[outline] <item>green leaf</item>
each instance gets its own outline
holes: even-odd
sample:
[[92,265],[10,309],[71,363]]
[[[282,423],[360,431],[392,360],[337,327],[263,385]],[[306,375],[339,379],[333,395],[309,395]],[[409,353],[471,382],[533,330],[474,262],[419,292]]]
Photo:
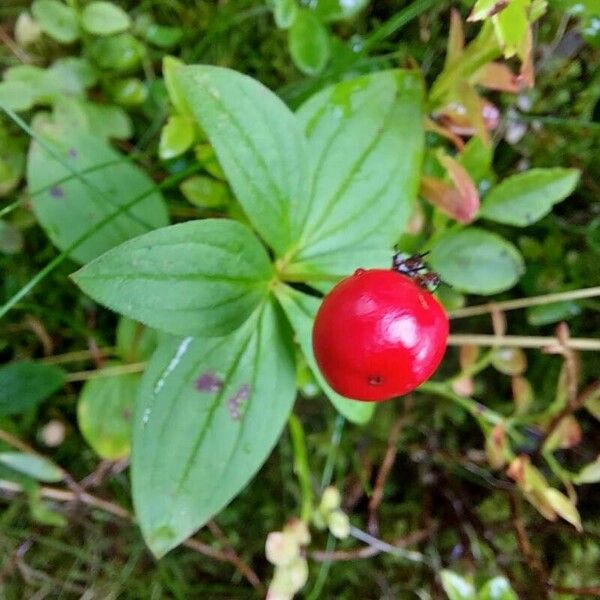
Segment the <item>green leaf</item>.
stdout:
[[0,452],[0,464],[4,465],[16,471],[39,481],[46,482],[57,482],[63,480],[63,471],[46,458],[37,455],[18,452]]
[[160,557],[183,541],[223,508],[242,490],[267,458],[283,429],[291,411],[295,395],[295,364],[290,331],[278,306],[270,299],[257,311],[244,327],[230,336],[208,340],[188,338],[161,344],[144,374],[134,416],[132,479],[135,511],[145,539],[154,554]]
[[195,123],[193,119],[186,117],[175,115],[171,115],[162,130],[160,138],[159,149],[159,155],[161,159],[166,160],[171,159],[182,154],[190,148],[194,142],[195,138]]
[[505,59],[516,55],[523,59],[526,57],[526,41],[528,33],[529,24],[527,12],[530,4],[530,0],[510,0],[504,9],[492,18],[496,35],[504,54]]
[[544,494],[545,498],[553,509],[564,519],[575,527],[579,532],[583,531],[580,515],[572,500],[557,489],[550,487],[546,489]]
[[78,57],[66,57],[57,60],[50,66],[49,70],[62,84],[63,90],[70,90],[76,94],[83,94],[84,90],[88,89],[96,84],[98,80],[98,75],[88,60]]
[[234,192],[253,226],[279,256],[297,239],[309,207],[307,199],[309,182],[306,153],[306,143],[296,118],[276,95],[253,79],[231,70],[210,66],[185,66],[175,71],[174,75],[179,89],[214,148],[220,163]]
[[138,78],[131,77],[121,80],[115,81],[108,86],[109,92],[114,102],[125,107],[133,107],[138,106],[144,103],[148,96],[148,90],[145,84]]
[[276,295],[288,318],[294,330],[296,338],[301,348],[307,363],[322,389],[338,411],[351,422],[363,424],[369,421],[375,409],[375,404],[348,399],[338,394],[327,384],[318,367],[312,349],[312,331],[314,319],[321,302],[318,298],[312,297],[286,286],[281,285],[276,290]]
[[27,83],[19,81],[4,81],[0,83],[0,107],[4,107],[17,112],[26,111],[32,108],[37,100],[33,90]]
[[35,0],[32,5],[31,10],[33,15],[43,31],[48,35],[59,42],[66,44],[74,43],[79,37],[79,31],[78,20],[76,12],[73,8],[57,0]]
[[128,456],[130,450],[131,428],[135,398],[141,378],[140,374],[125,374],[119,376],[95,378],[86,382],[82,389],[77,406],[77,416],[79,428],[84,438],[99,456],[104,459],[115,460]]
[[490,295],[512,288],[524,271],[523,259],[517,249],[510,243],[496,234],[474,227],[452,231],[443,235],[437,239],[431,249],[429,257],[433,269],[439,273],[443,280],[460,291],[485,295]]
[[519,600],[517,595],[512,588],[510,583],[504,576],[499,576],[488,580],[479,591],[478,600]]
[[[124,158],[101,139],[82,131],[64,129],[56,127],[45,127],[43,139],[61,159],[61,162],[36,142],[31,145],[28,159],[27,174],[32,206],[38,220],[52,241],[59,249],[64,250],[92,227],[136,198],[147,195],[144,199],[117,216],[69,254],[72,259],[83,264],[122,242],[152,229],[168,224],[168,216],[162,196],[153,183],[135,164]],[[80,173],[84,181],[74,175],[71,168]]]
[[227,185],[221,181],[206,176],[198,175],[186,179],[180,186],[182,193],[190,203],[200,208],[207,210],[222,209],[230,203],[231,199]]
[[397,70],[382,72],[339,83],[315,95],[300,108],[298,115],[308,138],[313,177],[311,206],[301,238],[290,258],[284,272],[307,279],[327,277],[332,280],[346,276],[358,267],[388,266],[393,246],[406,226],[418,188],[423,150],[422,81],[416,73]]
[[132,123],[127,113],[120,107],[108,104],[97,104],[66,96],[61,96],[53,103],[53,120],[62,130],[77,129],[86,131],[106,141],[111,138],[120,139],[126,139],[132,136]]
[[322,71],[328,62],[331,53],[329,32],[318,17],[310,9],[300,8],[288,32],[288,43],[291,56],[298,69],[308,75],[316,75]]
[[584,406],[592,416],[594,416],[600,422],[600,388],[597,387],[592,390],[592,392],[586,399]]
[[298,5],[296,0],[272,0],[271,3],[273,11],[275,22],[278,28],[283,29],[288,29],[294,22],[299,12]]
[[444,569],[440,573],[441,582],[445,592],[450,600],[476,600],[477,597],[474,586],[464,578],[458,574],[450,570]]
[[4,416],[21,413],[37,405],[61,388],[64,383],[65,375],[61,369],[55,366],[31,361],[24,361],[11,363],[0,368],[0,416]]
[[118,35],[105,38],[99,38],[95,40],[90,44],[89,49],[90,55],[95,64],[102,69],[122,73],[129,72],[136,69],[140,63],[145,53],[144,47],[134,36],[129,33],[123,33]]
[[552,168],[554,169],[533,169],[507,178],[490,190],[486,196],[480,210],[480,216],[501,223],[522,227],[532,224],[548,214],[552,209],[553,205],[563,200],[573,192],[579,180],[579,172],[574,169]]
[[174,47],[180,42],[185,31],[180,27],[168,26],[152,23],[144,32],[144,38],[150,43],[160,48],[167,49]]
[[122,8],[110,2],[98,1],[93,1],[86,5],[82,12],[81,18],[83,27],[90,33],[103,36],[110,35],[122,32],[126,30],[130,27],[131,23],[129,16]]
[[596,483],[600,482],[600,455],[594,462],[590,463],[581,469],[577,476],[575,477],[574,482],[577,484],[585,484]]
[[350,19],[354,16],[369,4],[369,0],[316,0],[316,3],[313,3],[315,14],[323,21],[336,21]]
[[537,326],[542,326],[570,319],[580,314],[582,310],[579,304],[574,301],[564,301],[532,307],[527,310],[527,321],[530,325]]
[[463,150],[458,157],[460,163],[467,171],[474,181],[478,184],[483,180],[490,177],[490,173],[493,157],[492,145],[486,145],[480,137],[474,136],[468,141]]
[[192,117],[193,113],[179,84],[176,78],[178,72],[185,67],[185,64],[177,58],[170,56],[164,56],[162,64],[162,69],[164,81],[168,94],[170,100],[177,112],[182,115]]
[[85,266],[73,275],[74,281],[91,297],[115,311],[153,327],[176,335],[213,336],[226,335],[241,325],[265,298],[273,271],[268,255],[251,231],[236,221],[221,219],[208,219],[188,222],[160,229],[133,239],[110,251]]
[[118,323],[116,333],[116,347],[118,355],[126,362],[133,363],[147,360],[152,354],[155,349],[158,342],[158,336],[156,331],[126,317],[121,317]]

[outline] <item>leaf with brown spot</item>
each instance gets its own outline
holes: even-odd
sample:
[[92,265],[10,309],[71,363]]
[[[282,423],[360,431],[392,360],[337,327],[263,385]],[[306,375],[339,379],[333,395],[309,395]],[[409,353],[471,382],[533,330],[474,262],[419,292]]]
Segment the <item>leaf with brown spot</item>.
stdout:
[[512,93],[518,93],[522,86],[519,81],[519,77],[512,72],[509,67],[504,64],[496,62],[490,62],[477,71],[471,79],[471,83],[476,84],[488,89],[496,91],[502,91]]

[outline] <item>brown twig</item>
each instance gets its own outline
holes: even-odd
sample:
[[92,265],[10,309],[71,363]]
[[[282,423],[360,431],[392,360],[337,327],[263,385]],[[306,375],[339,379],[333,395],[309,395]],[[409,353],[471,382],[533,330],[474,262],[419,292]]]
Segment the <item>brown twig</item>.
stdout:
[[543,594],[543,598],[548,599],[549,595],[546,583],[548,579],[546,572],[542,564],[533,551],[521,516],[517,497],[512,490],[508,495],[511,514],[511,518],[518,545],[525,558],[527,566],[533,575],[537,576],[537,580],[534,576],[532,579],[541,594]]
[[33,62],[32,58],[15,43],[2,26],[0,26],[0,41],[22,62],[26,64],[30,64]]
[[[72,491],[43,485],[40,489],[40,495],[44,498],[64,503],[77,502],[99,509],[121,519],[134,522],[133,515],[127,510],[113,502],[96,497],[84,491],[78,495]],[[254,571],[236,555],[235,559],[230,553],[218,550],[194,538],[189,538],[182,543],[183,546],[220,561],[229,563],[239,569],[252,586],[262,591],[262,586],[259,579]],[[24,492],[23,488],[19,484],[5,480],[0,480],[0,491],[16,494]]]
[[[380,554],[382,550],[373,546],[365,546],[358,549],[333,551],[316,550],[309,553],[309,557],[316,562],[338,562],[369,558]],[[399,548],[404,548],[421,542],[431,537],[432,529],[422,529],[414,532],[403,538],[396,540],[393,545]]]
[[549,586],[554,593],[559,594],[565,594],[577,596],[583,596],[600,597],[600,586],[582,587],[569,587],[552,584],[549,584]]
[[239,556],[221,529],[215,521],[212,520],[207,523],[208,528],[214,536],[218,539],[225,549],[225,554],[230,557],[230,562],[236,566],[237,568],[256,589],[262,589],[262,583],[255,573]]
[[368,531],[373,535],[377,535],[379,530],[378,517],[378,509],[383,498],[385,482],[394,464],[396,456],[399,437],[402,429],[407,419],[407,415],[412,405],[412,398],[409,398],[405,406],[404,414],[398,418],[392,426],[389,434],[386,452],[380,468],[377,475],[374,489],[368,505],[368,510],[369,514],[368,521]]

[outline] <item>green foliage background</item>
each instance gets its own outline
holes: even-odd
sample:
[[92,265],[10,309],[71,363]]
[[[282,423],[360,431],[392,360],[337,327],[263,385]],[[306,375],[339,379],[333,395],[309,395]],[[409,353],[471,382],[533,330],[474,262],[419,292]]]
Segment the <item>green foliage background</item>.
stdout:
[[[226,558],[229,543],[267,584],[274,570],[264,557],[265,536],[305,509],[330,481],[342,491],[343,505],[353,525],[393,544],[409,540],[431,564],[389,553],[325,562],[317,551],[334,548],[334,537],[315,528],[308,550],[310,578],[302,594],[309,598],[444,598],[493,598],[491,578],[507,577],[521,598],[580,598],[598,586],[598,475],[579,471],[600,455],[598,399],[574,414],[581,441],[567,444],[573,426],[562,429],[543,460],[533,457],[548,485],[570,491],[569,474],[579,474],[576,503],[584,525],[580,534],[566,520],[547,520],[527,503],[512,479],[493,465],[491,426],[478,427],[473,410],[442,399],[435,383],[416,397],[379,406],[367,427],[346,422],[336,411],[346,400],[326,402],[304,359],[299,359],[295,410],[303,435],[285,430],[256,479],[196,537],[221,555],[218,561],[182,546],[155,562],[135,526],[101,507],[47,500],[36,483],[65,480],[59,464],[77,481],[88,481],[92,493],[130,511],[132,507],[130,482],[124,463],[107,463],[128,454],[128,417],[140,368],[156,346],[155,334],[100,307],[67,280],[76,268],[131,237],[168,223],[224,216],[247,222],[194,118],[194,114],[161,66],[164,56],[236,69],[262,82],[294,110],[309,97],[341,79],[419,64],[428,90],[445,67],[451,6],[437,1],[357,3],[356,14],[335,15],[334,3],[321,2],[316,12],[287,3],[178,1],[117,2],[111,15],[88,10],[81,31],[66,17],[45,35],[24,48],[14,44],[15,20],[31,3],[9,0],[0,6],[3,41],[0,56],[3,72],[29,61],[41,70],[0,89],[0,100],[17,112],[0,116],[0,299],[6,303],[58,256],[55,246],[64,251],[79,236],[84,218],[99,223],[115,206],[97,201],[100,196],[127,202],[147,193],[138,210],[120,216],[104,246],[90,239],[23,297],[0,322],[0,359],[9,366],[3,381],[28,382],[16,400],[0,391],[1,430],[33,446],[53,462],[33,461],[19,468],[4,437],[0,455],[0,479],[21,484],[24,495],[2,490],[0,597],[182,598],[232,598],[261,597]],[[474,144],[461,160],[482,192],[501,180],[483,203],[481,223],[461,229],[423,202],[424,229],[412,229],[398,241],[407,251],[431,245],[431,262],[455,288],[439,292],[451,309],[466,301],[458,292],[495,294],[494,301],[600,286],[600,211],[598,201],[600,118],[598,8],[590,1],[578,15],[563,1],[553,2],[534,28],[536,87],[517,94],[487,93],[501,111],[501,126],[493,135],[493,167],[487,165],[486,150]],[[528,349],[524,371],[523,355],[481,354],[472,395],[503,418],[515,411],[520,435],[514,452],[535,454],[548,422],[565,407],[568,390],[562,358]],[[572,337],[599,338],[599,300],[584,298],[506,313],[511,335],[553,335],[557,322],[567,321]],[[300,292],[312,269],[301,261],[287,273],[299,289],[275,292],[310,363],[308,331],[317,300]],[[272,372],[284,373],[293,351],[276,333],[285,319],[273,301],[258,326],[278,350],[267,357]],[[48,157],[40,142],[57,151],[74,149],[90,170],[88,186],[75,179],[62,189],[66,166]],[[398,452],[386,481],[376,529],[368,505],[391,438]],[[509,183],[523,170],[532,181],[535,221],[507,204],[528,182]],[[597,352],[580,353],[579,391],[597,382],[600,361]],[[51,356],[95,348],[111,348],[111,363],[94,363],[90,355],[53,367]],[[81,216],[66,224],[53,212],[52,195],[76,195]],[[110,367],[126,373],[117,392],[99,379],[81,383],[78,372]],[[461,379],[459,352],[451,349],[436,380]],[[456,333],[491,332],[489,315],[456,322]],[[162,370],[181,342],[161,340],[165,355],[156,354],[148,369]],[[511,241],[506,255],[473,251],[485,247],[482,235]],[[514,393],[510,376],[524,374],[533,391],[533,401]],[[256,246],[256,278],[268,285],[271,267]],[[424,174],[444,178],[439,162],[432,152],[425,156]],[[66,434],[59,446],[49,444],[47,425],[58,422]],[[235,350],[215,344],[208,354],[227,364]],[[22,181],[32,129],[47,136],[33,145],[27,164],[27,188]],[[165,497],[144,506],[151,513],[170,509]],[[226,312],[212,324],[218,334],[232,324]],[[343,276],[353,259],[346,264],[316,266]],[[532,546],[528,553],[516,532],[521,521]],[[436,133],[427,132],[428,148],[446,144]],[[336,546],[351,553],[360,543],[349,538]],[[269,225],[259,232],[277,252],[280,241],[271,241]],[[480,31],[480,23],[465,26],[468,41]],[[113,193],[124,179],[128,182],[128,196]],[[96,67],[92,73],[72,58],[84,58]],[[284,405],[269,416],[284,423]],[[257,336],[253,322],[239,336]],[[449,570],[436,580],[430,566]],[[42,22],[46,4],[32,10]],[[206,294],[228,294],[225,288],[211,288]],[[471,4],[454,6],[466,17]],[[185,334],[185,321],[170,333]],[[192,359],[208,350],[194,347]]]

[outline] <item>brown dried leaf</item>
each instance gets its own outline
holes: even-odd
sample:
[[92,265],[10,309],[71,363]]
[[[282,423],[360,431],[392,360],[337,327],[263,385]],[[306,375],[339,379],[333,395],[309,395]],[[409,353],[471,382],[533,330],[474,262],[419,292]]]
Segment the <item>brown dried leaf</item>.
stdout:
[[519,76],[514,74],[507,66],[501,63],[494,62],[490,62],[477,71],[471,79],[471,83],[476,84],[491,90],[513,93],[517,93],[521,90],[522,86],[519,81]]

